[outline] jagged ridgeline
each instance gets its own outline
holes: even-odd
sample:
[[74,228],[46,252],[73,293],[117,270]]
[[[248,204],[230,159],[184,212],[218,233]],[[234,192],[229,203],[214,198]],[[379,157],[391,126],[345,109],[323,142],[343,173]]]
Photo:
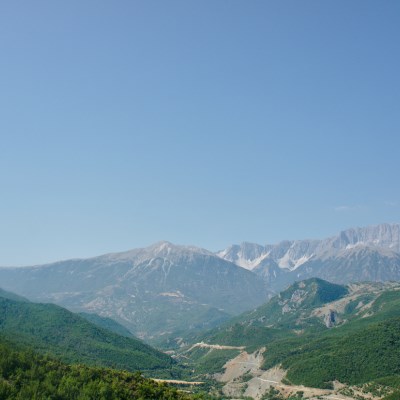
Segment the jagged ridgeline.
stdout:
[[219,252],[218,255],[223,258],[252,271],[264,280],[269,288],[278,292],[298,280],[302,280],[313,277],[318,277],[335,283],[346,284],[353,282],[368,281],[381,281],[400,280],[400,224],[382,224],[360,228],[353,228],[345,230],[334,236],[319,240],[286,240],[274,245],[268,244],[264,246],[253,243],[243,243],[239,245],[233,245]]
[[174,373],[179,376],[179,369],[174,361],[167,355],[145,344],[136,338],[123,336],[89,322],[84,318],[61,307],[51,304],[39,304],[21,300],[17,296],[3,291],[2,295],[7,297],[0,297],[0,333],[2,337],[7,338],[21,345],[31,346],[36,350],[42,353],[51,354],[67,362],[106,366],[133,371],[138,370],[150,372],[154,375],[169,376]]

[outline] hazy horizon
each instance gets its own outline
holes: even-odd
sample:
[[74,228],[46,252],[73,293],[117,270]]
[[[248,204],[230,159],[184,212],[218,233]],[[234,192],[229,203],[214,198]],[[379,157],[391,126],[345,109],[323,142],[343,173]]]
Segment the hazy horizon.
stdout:
[[[147,248],[160,243],[166,242],[176,246],[190,247],[194,247],[210,251],[216,253],[225,249],[232,245],[239,245],[245,243],[254,243],[260,245],[277,245],[284,241],[319,240],[323,240],[340,234],[340,232],[355,228],[367,228],[367,226],[359,227],[353,226],[355,227],[348,227],[325,237],[315,237],[293,238],[284,238],[275,242],[266,243],[260,242],[253,242],[245,241],[233,243],[229,243],[223,248],[216,249],[203,247],[193,243],[177,243],[164,239],[160,240],[140,246],[123,249],[115,249],[96,254],[87,254],[80,256],[77,255],[69,256],[52,260],[48,260],[42,263],[33,263],[21,265],[0,265],[0,267],[27,267],[50,264],[57,262],[78,259],[88,259],[111,254],[128,252],[131,250],[136,250],[142,248]],[[399,223],[393,222],[389,223],[385,222],[377,225],[382,225],[388,224],[391,225],[399,225]],[[369,225],[372,227],[376,225]]]
[[163,240],[185,245],[191,244],[214,251],[245,241],[263,244],[289,239],[326,238],[346,229],[400,221],[400,188],[397,182],[400,116],[400,55],[398,51],[400,3],[396,1],[280,2],[191,2],[97,1],[57,3],[46,1],[5,1],[0,7],[0,47],[3,58],[0,68],[0,134],[2,146],[0,161],[0,266],[34,265],[70,258],[83,258],[145,246]]

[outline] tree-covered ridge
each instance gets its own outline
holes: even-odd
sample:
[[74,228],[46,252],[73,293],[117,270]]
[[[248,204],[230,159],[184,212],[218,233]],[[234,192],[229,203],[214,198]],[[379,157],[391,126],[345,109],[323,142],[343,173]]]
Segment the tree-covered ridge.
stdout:
[[190,338],[188,342],[199,342],[216,343],[235,346],[245,346],[251,351],[271,341],[285,337],[297,336],[299,330],[321,331],[326,329],[322,319],[310,314],[313,309],[344,297],[348,294],[348,288],[344,286],[335,284],[317,278],[313,278],[305,281],[297,282],[284,291],[256,309],[242,314],[221,325],[221,326],[210,331]]
[[93,313],[81,312],[78,314],[90,322],[100,327],[108,330],[119,335],[128,337],[132,338],[134,336],[127,328],[116,321],[112,319],[107,317],[103,317],[97,314]]
[[[154,349],[137,339],[125,337],[116,334],[92,324],[82,317],[58,306],[50,304],[41,304],[16,301],[0,297],[0,332],[3,336],[11,338],[19,343],[31,346],[39,352],[52,354],[67,362],[110,367],[133,371],[138,370],[146,371],[166,370],[176,372],[176,363],[167,355]],[[162,372],[160,376],[166,376]]]
[[271,343],[266,349],[264,368],[267,369],[275,365],[281,364],[284,368],[288,370],[287,377],[292,383],[315,387],[329,387],[336,380],[349,384],[361,384],[381,378],[400,375],[400,316],[378,323],[372,324],[364,329],[355,330],[341,335],[337,333],[314,338],[310,337],[284,340]]
[[[315,307],[324,304],[337,300],[348,294],[348,288],[345,286],[336,284],[317,278],[312,278],[302,281],[296,282],[286,290],[280,293],[279,299],[284,300],[288,300],[294,302],[294,297],[299,298],[299,306],[303,308]],[[297,292],[303,292],[303,297],[301,293],[296,296]]]
[[[238,317],[237,322],[244,324],[280,328],[291,328],[296,329],[299,318],[304,319],[303,317],[311,310],[318,307],[345,297],[349,292],[347,287],[335,284],[316,278],[312,278],[307,280],[294,283],[294,284],[274,297],[268,302],[252,311],[245,313]],[[315,326],[315,321],[311,321],[310,324]]]
[[17,400],[29,399],[36,400],[48,399],[67,400],[130,400],[134,399],[139,400],[159,399],[172,400],[187,400],[201,397],[194,396],[181,392],[162,383],[157,383],[152,380],[144,378],[140,373],[131,373],[95,367],[89,367],[82,365],[67,365],[54,359],[44,356],[40,356],[29,350],[15,350],[9,342],[0,338],[0,399]]
[[0,297],[12,300],[18,301],[29,302],[29,300],[24,297],[20,296],[16,294],[5,290],[1,288],[0,289]]
[[[388,399],[400,399],[389,393],[395,389],[397,394],[400,387],[400,285],[396,283],[377,283],[357,284],[344,287],[316,279],[312,279],[302,282],[298,282],[262,306],[251,312],[245,313],[226,324],[203,335],[197,342],[203,342],[210,345],[244,346],[246,351],[250,353],[265,347],[262,369],[266,370],[271,368],[280,366],[287,371],[286,381],[298,385],[325,388],[332,388],[333,382],[337,380],[347,385],[384,385],[382,396],[388,394]],[[183,357],[189,357],[197,372],[201,372],[205,360],[201,352],[192,346],[190,351],[182,349]],[[219,359],[216,367],[231,358],[228,352],[219,350]],[[327,323],[326,317],[333,315],[331,323]]]
[[337,331],[339,327],[344,330],[356,328],[360,325],[366,326],[373,322],[381,321],[393,317],[400,316],[400,283],[369,283],[355,284],[348,287],[334,284],[315,278],[304,281],[297,282],[263,305],[249,312],[244,313],[223,324],[217,328],[199,335],[187,336],[186,341],[190,343],[202,342],[238,346],[245,346],[250,351],[263,346],[272,341],[290,337],[295,337],[311,334],[323,334],[333,329]]

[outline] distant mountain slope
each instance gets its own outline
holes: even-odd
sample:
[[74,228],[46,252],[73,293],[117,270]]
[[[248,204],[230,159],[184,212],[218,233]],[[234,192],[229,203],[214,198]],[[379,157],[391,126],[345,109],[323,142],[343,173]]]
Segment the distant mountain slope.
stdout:
[[0,268],[0,282],[3,287],[35,301],[56,303],[76,312],[94,313],[113,319],[124,326],[135,335],[148,341],[154,345],[161,346],[174,342],[179,344],[188,331],[198,332],[215,327],[244,311],[251,310],[263,303],[272,293],[276,293],[297,281],[316,277],[340,284],[364,281],[400,281],[400,224],[382,224],[364,228],[349,229],[333,237],[323,240],[309,240],[285,241],[276,245],[261,246],[249,243],[229,248],[216,255],[206,250],[190,246],[177,246],[167,242],[156,243],[150,247],[85,259],[68,260],[41,266],[18,268]]
[[40,352],[53,354],[68,362],[79,362],[88,364],[114,367],[130,370],[144,370],[173,369],[175,363],[170,357],[133,338],[123,337],[101,328],[89,322],[82,317],[53,304],[42,304],[17,301],[0,297],[0,333],[3,337],[7,337],[16,342],[33,347]]
[[369,281],[375,282],[394,281],[400,280],[400,254],[389,249],[360,245],[341,250],[334,254],[319,258],[314,257],[300,267],[295,271],[298,279],[303,279],[312,276],[317,276],[334,282],[343,283]]
[[85,260],[70,260],[42,266],[22,268],[0,268],[0,279],[3,287],[38,301],[54,302],[73,310],[95,313],[112,318],[123,324],[137,336],[155,341],[171,335],[176,335],[188,329],[197,330],[210,328],[234,315],[262,304],[267,297],[264,283],[254,274],[205,250],[193,247],[177,246],[167,242],[161,242],[147,248],[134,250],[123,253],[110,254]]
[[246,242],[241,245],[234,245],[216,254],[222,258],[248,269],[252,269],[259,265],[261,261],[267,258],[275,261],[279,267],[292,270],[297,268],[306,262],[312,257],[317,256],[328,256],[336,253],[341,250],[348,249],[360,245],[388,249],[394,252],[400,253],[400,224],[381,224],[374,226],[370,226],[362,228],[352,228],[342,231],[336,236],[321,240],[287,240],[275,245],[268,245],[262,246],[258,244],[250,243]]
[[261,246],[257,244],[245,243],[239,246],[235,245],[217,253],[220,257],[243,267],[251,270],[264,279],[269,288],[278,291],[297,280],[305,279],[311,277],[318,277],[339,283],[346,283],[366,280],[371,281],[381,281],[400,280],[400,224],[382,224],[377,226],[349,229],[341,232],[336,236],[322,240],[306,240],[284,241],[276,245]]

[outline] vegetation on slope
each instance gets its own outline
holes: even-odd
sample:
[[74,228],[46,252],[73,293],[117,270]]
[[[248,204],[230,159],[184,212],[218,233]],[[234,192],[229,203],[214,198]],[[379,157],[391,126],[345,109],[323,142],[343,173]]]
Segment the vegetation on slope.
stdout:
[[54,359],[43,356],[39,356],[28,350],[15,350],[8,341],[0,339],[0,399],[7,399],[11,400],[27,399],[88,400],[92,399],[101,400],[126,400],[130,399],[145,400],[151,399],[180,400],[187,400],[203,397],[191,395],[181,392],[162,383],[157,383],[149,379],[144,378],[140,373],[130,373],[102,368],[90,367],[79,365],[66,365]]
[[[348,322],[334,328],[325,330],[307,329],[300,335],[293,337],[283,335],[281,339],[266,342],[265,362],[263,368],[267,369],[275,365],[281,364],[288,372],[287,377],[292,383],[318,387],[330,387],[335,379],[350,384],[361,384],[381,378],[400,374],[400,290],[386,290],[379,294],[366,293],[347,304],[343,316]],[[360,304],[369,305],[364,309],[360,308]]]
[[353,384],[361,384],[385,377],[400,374],[400,318],[393,318],[384,322],[373,324],[364,329],[341,335],[332,335],[310,339],[300,338],[274,342],[269,345],[265,355],[266,360],[263,367],[267,369],[277,364],[281,364],[284,368],[288,370],[287,377],[292,383],[315,387],[330,387],[332,381],[337,380],[344,383]]
[[315,317],[301,318],[305,313],[314,308],[339,299],[343,297],[348,293],[348,289],[344,286],[333,284],[317,278],[313,278],[301,282],[297,282],[265,304],[252,311],[245,313],[206,333],[190,339],[191,342],[200,341],[235,346],[246,346],[248,351],[253,351],[260,347],[264,346],[269,342],[287,337],[293,337],[297,335],[296,330],[321,331],[326,329],[322,321]]
[[[165,354],[156,350],[136,339],[120,336],[97,326],[89,322],[80,316],[58,306],[50,304],[40,304],[15,301],[0,297],[0,331],[3,336],[8,337],[22,344],[29,345],[43,353],[50,353],[69,363],[80,363],[124,369],[132,371],[138,370],[151,371],[154,376],[156,370],[168,371],[168,376],[179,377],[179,370],[173,360]],[[164,372],[158,376],[167,376]]]
[[188,353],[186,353],[188,357],[196,359],[196,373],[209,375],[215,373],[220,372],[227,361],[234,358],[240,354],[240,350],[234,349],[215,349],[203,348],[199,347],[192,350]]
[[11,292],[9,292],[1,288],[0,289],[0,297],[12,300],[25,302],[29,302],[29,300],[23,297]]
[[[312,279],[296,283],[261,307],[237,317],[230,322],[197,338],[198,342],[231,346],[245,346],[248,353],[265,346],[263,370],[279,365],[287,370],[287,379],[294,384],[324,388],[331,388],[335,380],[351,385],[383,385],[383,394],[388,394],[388,399],[400,398],[388,393],[393,390],[400,391],[400,286],[394,283],[382,284],[362,284],[351,286],[351,294],[346,287],[331,284],[318,279]],[[203,355],[192,352],[183,354],[189,356],[198,372],[202,371]],[[327,318],[333,315],[333,323],[327,324]],[[220,359],[225,356],[221,352]]]
[[127,328],[116,321],[112,319],[107,317],[103,317],[99,315],[94,313],[89,313],[81,312],[78,314],[88,321],[100,327],[108,330],[119,335],[128,337],[133,338],[134,336]]

